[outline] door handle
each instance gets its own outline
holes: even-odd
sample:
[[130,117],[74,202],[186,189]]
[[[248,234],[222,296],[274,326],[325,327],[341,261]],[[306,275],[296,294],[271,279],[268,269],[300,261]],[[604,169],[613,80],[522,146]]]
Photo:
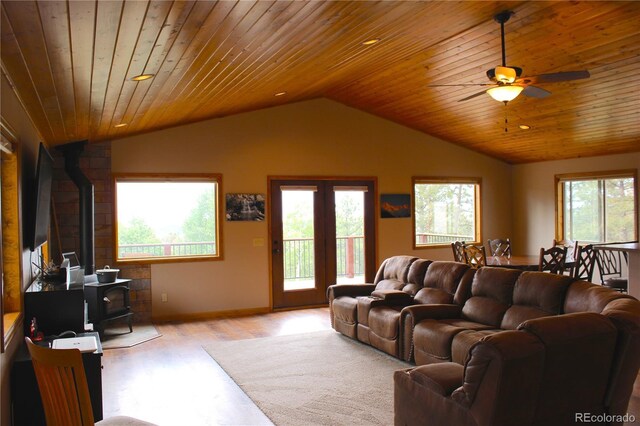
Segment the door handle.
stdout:
[[280,254],[281,252],[280,248],[279,250],[279,245],[277,240],[273,240],[272,245],[272,253],[275,254]]

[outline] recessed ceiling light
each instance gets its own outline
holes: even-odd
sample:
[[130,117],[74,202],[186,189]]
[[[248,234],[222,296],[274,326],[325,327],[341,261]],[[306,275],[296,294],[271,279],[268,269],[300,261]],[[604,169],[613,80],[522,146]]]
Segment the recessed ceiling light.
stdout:
[[377,43],[381,41],[381,39],[377,38],[373,39],[370,39],[366,41],[362,42],[362,45],[369,46]]
[[128,125],[128,123],[121,123],[113,126],[116,128],[120,128],[124,127]]
[[523,130],[528,130],[532,127],[530,126],[525,124],[521,124],[520,126],[519,124],[519,128]]
[[287,92],[286,91],[282,91],[282,92],[275,93],[274,96],[278,97],[287,94]]
[[131,80],[136,81],[142,81],[153,78],[156,75],[152,74],[141,74],[131,78]]

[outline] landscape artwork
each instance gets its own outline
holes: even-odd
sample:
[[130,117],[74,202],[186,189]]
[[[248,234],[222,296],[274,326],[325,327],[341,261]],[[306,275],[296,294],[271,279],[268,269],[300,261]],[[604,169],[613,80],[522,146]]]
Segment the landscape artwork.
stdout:
[[264,194],[226,194],[226,221],[263,221],[265,217],[265,198]]
[[381,218],[407,218],[411,217],[410,206],[410,194],[381,194],[380,202],[381,210]]

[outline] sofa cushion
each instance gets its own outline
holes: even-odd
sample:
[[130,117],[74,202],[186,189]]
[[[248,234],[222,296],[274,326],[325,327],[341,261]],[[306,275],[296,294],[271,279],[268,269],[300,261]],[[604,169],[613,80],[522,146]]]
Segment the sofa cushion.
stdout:
[[334,300],[332,305],[334,313],[334,318],[344,323],[351,324],[356,324],[357,320],[357,299],[350,297],[341,297]]
[[593,312],[598,313],[602,312],[609,303],[618,299],[632,299],[632,297],[625,295],[602,286],[583,281],[575,281],[568,288],[564,304],[564,313],[587,312]]
[[419,259],[411,264],[408,271],[406,285],[403,286],[402,291],[409,294],[413,296],[421,289],[423,288],[423,284],[425,275],[432,262],[431,260]]
[[515,329],[523,322],[527,320],[553,315],[558,315],[562,313],[564,301],[567,290],[573,279],[568,276],[538,272],[524,272],[519,277],[515,285],[513,295],[513,305],[508,309],[503,318],[501,325],[501,329]]
[[402,307],[382,306],[377,306],[370,311],[369,318],[369,326],[371,331],[380,337],[391,340],[398,339],[399,327],[400,311]]
[[380,267],[376,275],[374,282],[376,285],[376,289],[387,289],[400,290],[406,285],[409,270],[409,266],[419,258],[408,256],[394,256],[385,260]]
[[468,265],[455,262],[439,261],[434,261],[428,268],[424,277],[423,288],[416,293],[415,298],[415,303],[421,304],[444,303],[453,303],[453,299],[461,279],[469,269]]
[[491,329],[489,330],[465,330],[455,335],[452,342],[451,353],[452,362],[464,365],[470,350],[472,346],[487,336],[504,331],[499,329]]
[[471,321],[491,326],[490,328],[499,328],[504,314],[512,303],[513,289],[518,278],[522,272],[517,270],[502,268],[497,268],[485,267],[478,270],[474,277],[471,290],[471,296],[465,303],[462,310],[463,317]]
[[416,364],[426,364],[436,362],[440,362],[451,361],[451,352],[453,339],[459,333],[468,330],[478,330],[491,329],[491,327],[485,325],[458,319],[452,319],[450,320],[429,320],[421,321],[414,329],[414,347]]

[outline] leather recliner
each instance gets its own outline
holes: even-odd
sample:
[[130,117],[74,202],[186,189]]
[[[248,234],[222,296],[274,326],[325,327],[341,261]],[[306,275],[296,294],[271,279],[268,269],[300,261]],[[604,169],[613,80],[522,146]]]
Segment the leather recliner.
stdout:
[[474,344],[464,365],[452,362],[430,364],[411,369],[398,371],[394,375],[394,412],[396,425],[466,425],[481,426],[572,425],[576,423],[576,416],[584,412],[594,416],[613,413],[610,396],[616,393],[620,384],[615,378],[619,342],[618,330],[613,321],[602,315],[585,312],[558,316],[551,316],[525,321],[516,329],[489,335]]

